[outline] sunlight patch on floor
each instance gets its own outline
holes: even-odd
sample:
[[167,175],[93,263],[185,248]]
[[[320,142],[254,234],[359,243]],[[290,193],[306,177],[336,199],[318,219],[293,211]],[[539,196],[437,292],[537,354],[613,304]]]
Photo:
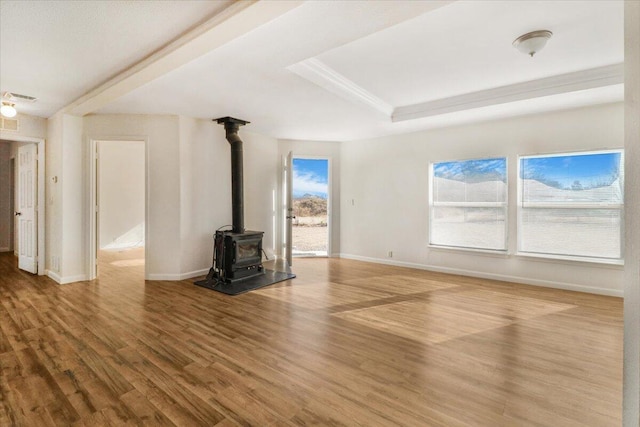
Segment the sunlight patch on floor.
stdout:
[[118,267],[126,267],[139,266],[144,265],[145,260],[143,259],[131,259],[127,260],[124,260],[114,261],[109,264]]

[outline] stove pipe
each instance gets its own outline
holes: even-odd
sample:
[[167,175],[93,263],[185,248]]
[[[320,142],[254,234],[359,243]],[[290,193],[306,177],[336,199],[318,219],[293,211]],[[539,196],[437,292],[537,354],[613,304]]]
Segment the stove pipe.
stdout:
[[242,141],[238,135],[239,127],[251,122],[229,117],[222,117],[224,118],[214,119],[218,124],[223,124],[226,132],[226,138],[231,146],[231,164],[232,186],[232,232],[241,234],[245,232],[244,223],[243,188],[243,156]]

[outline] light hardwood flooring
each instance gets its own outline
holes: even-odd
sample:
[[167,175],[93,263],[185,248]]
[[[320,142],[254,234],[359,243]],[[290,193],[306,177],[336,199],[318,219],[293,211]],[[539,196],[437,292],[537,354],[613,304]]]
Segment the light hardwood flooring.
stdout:
[[191,280],[179,282],[144,281],[141,251],[102,254],[99,280],[59,286],[50,280],[18,271],[13,255],[0,253],[0,426],[94,425],[271,426],[315,425],[348,426],[619,426],[621,422],[622,347],[622,299],[335,259],[295,259],[294,271],[299,278],[233,297],[195,286]]

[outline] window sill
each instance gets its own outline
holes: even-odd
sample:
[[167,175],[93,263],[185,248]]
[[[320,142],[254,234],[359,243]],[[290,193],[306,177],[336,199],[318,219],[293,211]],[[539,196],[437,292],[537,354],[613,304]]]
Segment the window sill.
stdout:
[[479,249],[471,248],[460,247],[450,246],[444,246],[438,245],[428,244],[428,248],[435,250],[440,250],[450,252],[468,252],[480,255],[499,257],[503,258],[507,258],[509,255],[508,251],[504,250]]
[[517,252],[515,255],[519,257],[528,258],[535,258],[536,260],[552,262],[573,262],[591,264],[596,264],[604,266],[619,267],[624,267],[624,260],[615,259],[580,257],[533,253],[523,252]]

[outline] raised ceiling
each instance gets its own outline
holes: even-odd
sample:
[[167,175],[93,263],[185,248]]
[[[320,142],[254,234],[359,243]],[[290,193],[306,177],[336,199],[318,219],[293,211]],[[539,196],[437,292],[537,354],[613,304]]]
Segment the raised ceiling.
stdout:
[[[180,114],[204,119],[230,115],[253,122],[247,130],[280,138],[322,140],[350,140],[504,117],[622,100],[623,24],[623,1],[312,1],[289,2],[272,16],[167,68],[96,102],[84,104],[84,113]],[[36,96],[42,100],[33,105],[33,114],[48,116],[139,61],[199,23],[228,7],[230,2],[17,2],[2,0],[0,89]],[[531,59],[510,46],[513,39],[527,31],[548,29],[555,33],[544,50]]]

